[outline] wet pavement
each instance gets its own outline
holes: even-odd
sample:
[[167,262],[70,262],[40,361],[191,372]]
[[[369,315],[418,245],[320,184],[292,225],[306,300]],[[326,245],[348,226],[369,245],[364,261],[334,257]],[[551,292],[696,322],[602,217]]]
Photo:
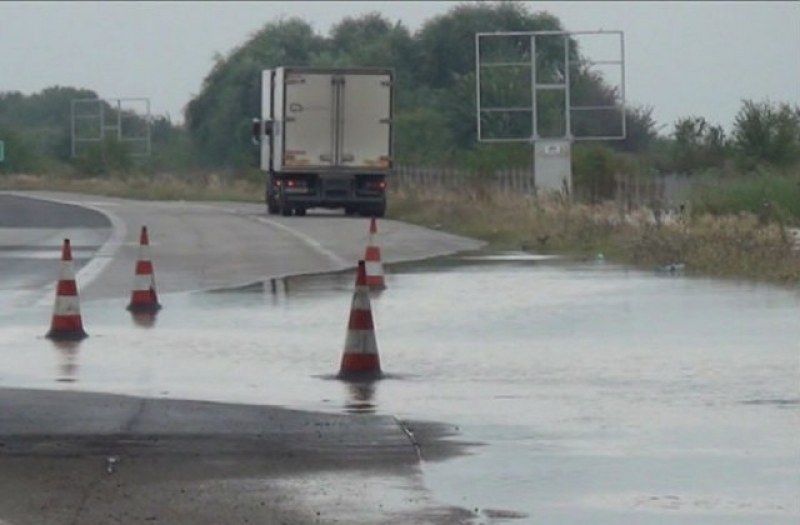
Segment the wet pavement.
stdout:
[[70,238],[78,268],[88,264],[94,267],[103,261],[97,252],[112,233],[112,222],[101,213],[71,204],[45,201],[0,193],[0,277],[0,314],[44,300],[51,303],[54,291],[54,276],[58,276],[63,238]]
[[[58,347],[43,337],[51,313],[47,307],[36,307],[1,316],[0,387],[105,392],[166,399],[189,399],[277,406],[336,414],[375,414],[399,421],[441,421],[457,440],[472,443],[469,455],[440,461],[427,460],[425,446],[420,447],[424,485],[438,501],[470,511],[460,522],[484,523],[633,524],[794,524],[800,521],[800,332],[798,290],[635,271],[601,263],[573,264],[521,254],[475,254],[389,266],[386,291],[371,296],[384,379],[371,384],[349,384],[334,380],[342,350],[354,279],[351,271],[263,281],[213,292],[161,294],[163,309],[155,319],[131,319],[124,298],[83,301],[83,322],[90,337],[76,346]],[[406,430],[413,440],[415,429],[411,423]]]

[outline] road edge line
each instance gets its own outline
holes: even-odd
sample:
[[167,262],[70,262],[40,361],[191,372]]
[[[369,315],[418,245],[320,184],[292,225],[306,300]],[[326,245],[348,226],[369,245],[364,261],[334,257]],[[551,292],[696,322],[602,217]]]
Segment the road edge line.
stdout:
[[[120,217],[113,213],[91,205],[52,197],[25,194],[17,192],[7,192],[11,195],[77,206],[97,212],[106,217],[111,224],[111,232],[108,238],[98,249],[88,262],[76,273],[75,280],[81,282],[81,287],[86,286],[96,279],[113,259],[114,255],[118,252],[127,236],[127,227],[125,223]],[[40,298],[32,303],[35,307],[41,307],[49,305],[55,292],[57,280],[39,288]]]
[[337,271],[352,268],[354,264],[346,261],[343,257],[326,248],[313,238],[278,222],[262,217],[256,217],[256,220],[259,222],[283,231],[292,235],[312,249],[328,259],[339,267],[332,271]]

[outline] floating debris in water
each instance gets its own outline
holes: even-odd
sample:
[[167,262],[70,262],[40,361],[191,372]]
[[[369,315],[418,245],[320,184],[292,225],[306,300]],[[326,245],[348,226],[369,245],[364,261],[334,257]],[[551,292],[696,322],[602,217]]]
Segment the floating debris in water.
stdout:
[[113,474],[118,463],[120,458],[117,456],[110,456],[106,458],[106,470],[108,474]]
[[685,270],[685,263],[671,263],[661,266],[657,267],[656,270],[658,273],[673,274],[682,274]]

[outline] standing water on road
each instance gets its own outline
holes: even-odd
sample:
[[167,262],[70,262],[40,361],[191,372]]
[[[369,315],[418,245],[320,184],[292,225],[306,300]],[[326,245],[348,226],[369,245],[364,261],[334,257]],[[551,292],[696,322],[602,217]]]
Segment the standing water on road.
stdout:
[[0,386],[88,390],[139,395],[281,405],[293,408],[387,414],[403,419],[440,421],[452,425],[461,440],[477,443],[469,456],[423,465],[427,485],[441,501],[474,511],[476,523],[514,522],[560,524],[742,524],[749,523],[794,524],[800,522],[800,332],[798,291],[760,285],[653,274],[602,264],[569,264],[516,254],[502,257],[465,256],[388,267],[387,290],[371,297],[382,368],[389,377],[369,385],[352,385],[329,379],[338,371],[353,290],[352,273],[295,277],[232,290],[161,296],[164,308],[149,327],[133,323],[125,307],[127,298],[82,303],[83,322],[91,337],[78,345],[57,347],[44,338],[49,312],[39,309],[3,316],[0,338]]

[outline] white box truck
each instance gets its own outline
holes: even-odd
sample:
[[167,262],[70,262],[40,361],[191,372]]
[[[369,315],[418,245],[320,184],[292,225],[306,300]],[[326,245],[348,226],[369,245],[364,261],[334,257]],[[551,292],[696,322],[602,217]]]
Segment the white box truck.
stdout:
[[265,199],[269,214],[304,215],[309,208],[343,208],[346,214],[382,217],[386,209],[386,180],[392,169],[392,137],[393,75],[390,69],[360,68],[339,69],[300,67],[279,67],[262,71],[261,117],[253,120],[254,139],[260,146],[260,167],[267,175]]

